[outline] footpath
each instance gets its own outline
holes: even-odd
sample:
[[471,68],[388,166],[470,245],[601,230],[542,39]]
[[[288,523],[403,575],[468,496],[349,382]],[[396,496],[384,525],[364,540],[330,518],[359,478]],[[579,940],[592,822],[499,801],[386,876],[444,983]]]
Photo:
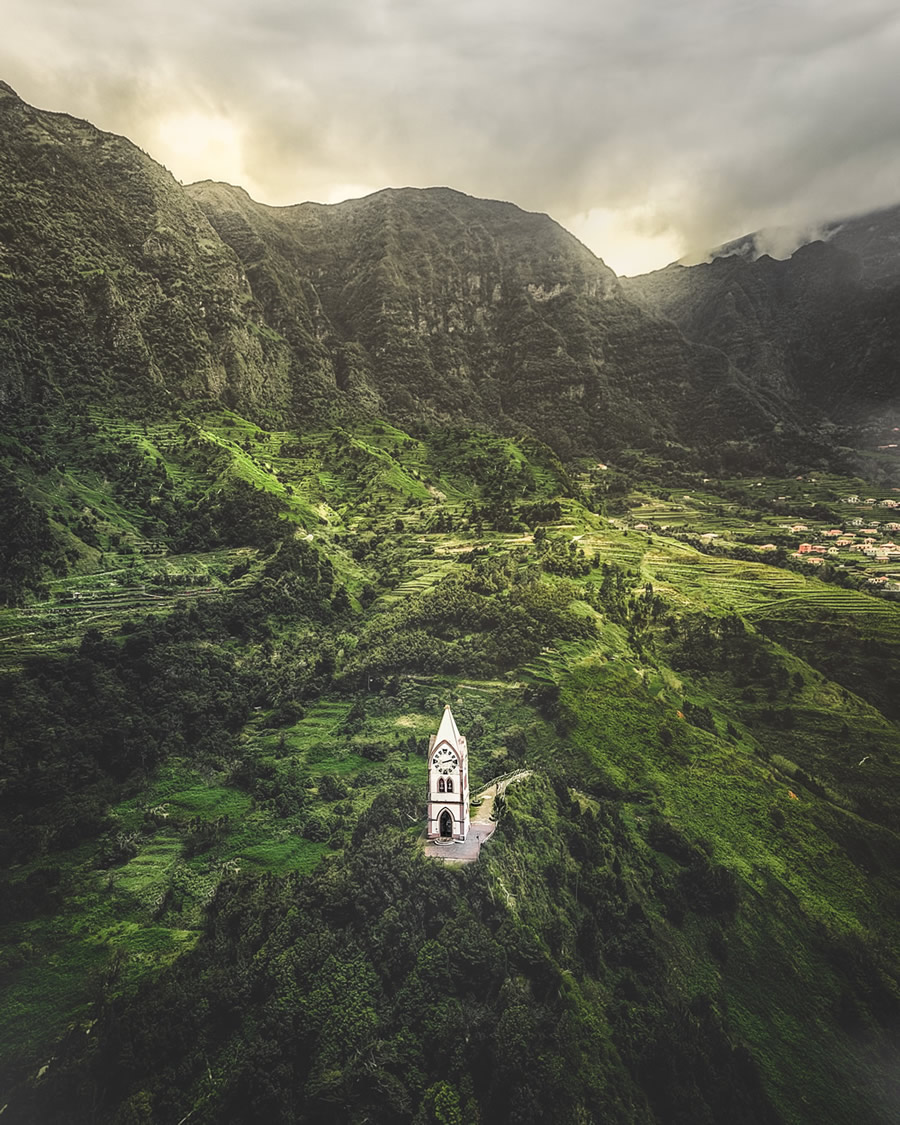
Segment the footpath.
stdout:
[[497,797],[504,792],[510,784],[524,779],[531,775],[531,770],[518,770],[493,782],[476,796],[475,801],[480,801],[480,806],[471,810],[469,831],[465,841],[452,841],[426,840],[424,844],[424,854],[428,857],[451,863],[473,863],[479,858],[481,848],[493,834],[497,826],[497,822],[494,818],[494,803]]

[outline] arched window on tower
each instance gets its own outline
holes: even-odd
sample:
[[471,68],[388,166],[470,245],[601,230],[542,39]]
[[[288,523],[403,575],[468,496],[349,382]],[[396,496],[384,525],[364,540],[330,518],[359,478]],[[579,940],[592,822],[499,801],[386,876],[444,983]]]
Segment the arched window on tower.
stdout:
[[446,791],[451,794],[454,790],[454,784],[452,779],[448,779],[446,785]]
[[440,778],[438,782],[438,791],[442,793],[445,792],[445,782],[443,778]]

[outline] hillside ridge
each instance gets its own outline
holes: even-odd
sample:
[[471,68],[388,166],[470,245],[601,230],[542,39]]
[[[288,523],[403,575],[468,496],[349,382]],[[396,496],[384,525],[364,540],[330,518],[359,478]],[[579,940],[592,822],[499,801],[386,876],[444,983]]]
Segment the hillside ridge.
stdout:
[[[502,202],[478,200],[451,189],[391,189],[341,204],[270,208],[254,203],[244,190],[204,182],[185,188],[130,142],[64,116],[43,113],[10,96],[2,99],[4,277],[0,279],[0,394],[6,401],[97,400],[110,394],[146,405],[201,397],[247,411],[268,423],[378,411],[399,422],[450,420],[539,434],[565,454],[668,441],[692,444],[712,430],[737,440],[773,434],[775,423],[797,425],[788,406],[755,389],[720,352],[691,344],[670,321],[648,315],[628,299],[612,271],[552,219]],[[49,337],[73,343],[56,350]]]

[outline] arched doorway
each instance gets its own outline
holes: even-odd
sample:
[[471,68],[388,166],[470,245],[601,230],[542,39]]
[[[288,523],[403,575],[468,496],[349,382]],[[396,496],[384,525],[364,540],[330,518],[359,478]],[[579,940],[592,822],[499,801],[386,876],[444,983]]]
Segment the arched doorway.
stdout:
[[453,833],[453,820],[449,811],[445,809],[440,816],[440,836],[443,838],[450,838]]

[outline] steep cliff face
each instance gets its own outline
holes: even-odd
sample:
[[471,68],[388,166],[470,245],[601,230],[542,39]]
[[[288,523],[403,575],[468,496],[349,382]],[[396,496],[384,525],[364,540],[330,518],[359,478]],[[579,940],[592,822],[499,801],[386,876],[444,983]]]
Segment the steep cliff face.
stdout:
[[334,206],[308,204],[276,209],[255,203],[239,188],[205,182],[186,189],[131,143],[70,117],[34,110],[3,86],[0,99],[0,395],[5,401],[110,396],[135,402],[209,397],[275,423],[336,411],[381,413],[407,424],[453,420],[538,433],[563,453],[719,437],[761,437],[791,413],[771,387],[749,381],[720,351],[690,343],[672,321],[647,312],[630,299],[611,270],[547,216],[523,212],[512,204],[478,200],[448,189],[389,190]]
[[0,396],[7,400],[24,397],[41,401],[81,394],[135,397],[208,396],[278,412],[291,402],[297,380],[328,372],[327,358],[310,348],[310,360],[301,371],[297,354],[265,326],[236,254],[220,240],[202,213],[172,176],[128,141],[64,115],[41,112],[24,104],[7,86],[0,86]]
[[627,298],[613,272],[547,216],[524,212],[510,204],[474,199],[449,189],[391,190],[337,205],[304,204],[287,208],[264,207],[228,185],[203,183],[188,188],[218,232],[240,257],[252,288],[272,326],[290,337],[297,307],[305,302],[316,335],[334,355],[339,386],[358,391],[363,386],[382,399],[388,412],[409,421],[417,417],[469,419],[513,428],[530,427],[565,449],[693,437],[712,422],[733,437],[768,430],[775,416],[721,354],[691,346],[671,322],[646,313]]
[[828,242],[817,241],[799,248],[789,260],[779,261],[767,256],[752,258],[753,235],[740,242],[744,252],[714,258],[710,263],[689,267],[673,265],[654,273],[623,281],[624,290],[647,309],[672,319],[691,340],[720,349],[761,390],[768,390],[792,403],[805,419],[822,415],[839,424],[865,422],[896,406],[900,398],[900,210],[895,209],[827,228]]

